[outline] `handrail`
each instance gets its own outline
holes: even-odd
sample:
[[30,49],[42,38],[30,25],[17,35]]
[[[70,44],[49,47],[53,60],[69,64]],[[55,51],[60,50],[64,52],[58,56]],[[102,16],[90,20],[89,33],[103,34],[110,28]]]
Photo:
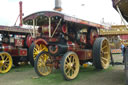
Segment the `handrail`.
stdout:
[[61,18],[58,23],[52,35],[52,37],[53,37],[57,29],[60,24],[60,23],[62,20],[62,18]]

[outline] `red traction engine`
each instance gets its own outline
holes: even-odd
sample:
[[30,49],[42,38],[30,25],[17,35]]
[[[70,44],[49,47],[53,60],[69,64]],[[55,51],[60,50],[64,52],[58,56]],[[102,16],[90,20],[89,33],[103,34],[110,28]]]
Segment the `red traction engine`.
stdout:
[[67,80],[71,80],[77,77],[78,73],[79,73],[79,69],[81,65],[89,61],[93,63],[96,69],[107,69],[109,65],[110,57],[110,50],[109,43],[107,39],[103,37],[99,37],[99,29],[103,29],[104,27],[98,24],[90,22],[76,18],[69,16],[65,15],[61,13],[49,11],[43,11],[41,12],[34,13],[24,18],[24,24],[32,25],[35,26],[33,27],[38,26],[38,30],[40,33],[40,37],[37,37],[29,49],[29,53],[31,56],[30,63],[34,66],[35,70],[36,73],[40,76],[46,76],[52,72],[53,67],[58,68],[60,68],[65,79]]
[[28,35],[30,34],[28,30],[29,29],[20,28],[12,27],[4,26],[0,26],[0,73],[4,73],[8,72],[11,68],[13,63],[16,67],[17,66],[20,64],[18,63],[23,61],[28,62],[28,48],[30,45],[32,41],[33,40],[31,36]]

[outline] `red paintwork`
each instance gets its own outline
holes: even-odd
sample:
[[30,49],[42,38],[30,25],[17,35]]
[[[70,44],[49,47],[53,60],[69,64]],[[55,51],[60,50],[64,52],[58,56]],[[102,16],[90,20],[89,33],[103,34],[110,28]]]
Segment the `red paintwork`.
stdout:
[[24,40],[22,39],[15,39],[15,46],[24,46]]
[[10,56],[27,56],[27,48],[17,48],[14,46],[13,46],[6,44],[2,44],[2,49],[0,50],[7,52],[8,52],[12,55]]
[[71,41],[69,41],[67,42],[68,48],[68,50],[72,51],[73,49],[73,45]]
[[23,48],[24,49],[20,48],[19,51],[19,56],[27,56],[27,49]]
[[38,39],[34,41],[35,44],[39,44],[44,43],[42,44],[48,45],[47,41],[41,38]]
[[56,50],[54,51],[52,50],[52,46],[49,46],[49,49],[50,53],[54,54],[58,52],[58,45],[55,46]]
[[18,49],[12,49],[10,53],[12,57],[13,56],[19,56],[19,52]]
[[35,39],[31,37],[33,36],[27,36],[27,40],[26,43],[29,48],[30,46],[34,40]]
[[97,37],[98,39],[98,34],[96,34],[92,32],[91,33],[90,38],[90,42],[92,46],[93,44],[96,39]]
[[66,25],[63,25],[62,27],[62,31],[65,33],[67,33],[67,29]]
[[56,57],[56,59],[54,61],[54,66],[57,70],[60,66],[60,64],[58,62],[61,60],[62,56],[60,56]]
[[20,10],[20,22],[19,26],[22,26],[22,14],[23,16],[22,11],[22,1],[19,2]]
[[86,35],[81,35],[80,37],[80,41],[84,43],[86,43]]
[[8,44],[2,44],[2,47],[3,51],[8,52],[6,51],[10,51],[9,50]]
[[92,50],[78,50],[80,51],[75,51],[77,54],[79,58],[79,60],[87,60],[92,59]]
[[75,51],[81,49],[79,45],[76,43],[74,43],[70,41],[67,42],[68,50],[71,51]]
[[56,38],[50,38],[49,41],[51,42],[55,42],[59,40]]
[[120,35],[120,38],[123,40],[128,40],[128,35]]

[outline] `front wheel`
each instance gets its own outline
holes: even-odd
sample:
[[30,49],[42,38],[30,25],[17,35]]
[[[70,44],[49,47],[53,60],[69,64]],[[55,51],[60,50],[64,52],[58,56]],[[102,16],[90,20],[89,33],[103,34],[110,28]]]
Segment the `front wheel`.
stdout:
[[52,57],[50,56],[48,52],[45,52],[43,51],[37,55],[34,65],[35,72],[40,76],[45,76],[49,75],[52,71],[53,65]]
[[10,70],[12,66],[12,58],[10,54],[6,52],[2,52],[1,54],[0,52],[0,73],[7,73],[9,70],[10,72]]
[[61,63],[61,70],[63,75],[66,80],[71,80],[77,77],[77,76],[79,72],[79,60],[77,54],[73,52],[67,52],[63,57]]

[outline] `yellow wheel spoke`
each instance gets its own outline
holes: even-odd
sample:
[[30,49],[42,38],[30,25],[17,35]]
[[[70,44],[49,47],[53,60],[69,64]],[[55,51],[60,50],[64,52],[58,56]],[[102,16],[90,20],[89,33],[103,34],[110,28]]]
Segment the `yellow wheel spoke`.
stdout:
[[102,60],[101,62],[104,67],[105,63],[104,60],[103,62]]
[[72,62],[72,64],[75,64],[75,59],[73,57]]
[[107,58],[103,57],[101,58],[102,60],[107,62],[109,60]]
[[7,57],[5,60],[5,62],[9,62],[9,58]]
[[38,49],[39,49],[39,45],[37,44],[34,46]]
[[72,71],[72,75],[75,73],[75,69],[72,68],[71,73]]
[[43,65],[42,67],[42,71],[44,74],[45,70],[45,67]]
[[4,64],[2,67],[3,72],[5,69]]
[[1,55],[2,60],[4,60],[5,56],[6,55]]
[[70,74],[70,69],[67,69],[69,70],[65,73],[68,75]]
[[8,66],[4,64],[3,66],[6,70]]
[[69,68],[68,67],[67,63],[66,65],[65,63],[65,69]]
[[104,54],[109,54],[109,52],[104,52]]
[[102,49],[103,51],[106,47],[107,49],[107,45],[106,45],[105,46],[104,45]]
[[38,67],[41,67],[42,66],[41,62],[39,65],[38,63]]
[[46,66],[48,72],[52,71],[51,70],[51,67]]

